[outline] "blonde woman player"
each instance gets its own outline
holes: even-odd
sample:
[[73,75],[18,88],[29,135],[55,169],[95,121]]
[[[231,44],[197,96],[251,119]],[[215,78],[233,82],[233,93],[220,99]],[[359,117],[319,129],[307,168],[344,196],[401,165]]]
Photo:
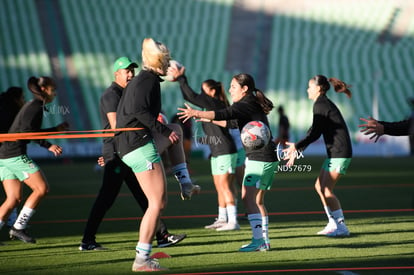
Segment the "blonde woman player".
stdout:
[[166,75],[170,59],[170,52],[165,45],[150,38],[145,38],[142,44],[142,56],[143,68],[138,75],[131,80],[124,90],[119,103],[116,115],[116,122],[117,128],[142,128],[142,130],[117,132],[115,139],[118,153],[124,163],[131,167],[144,193],[148,199],[148,207],[142,219],[139,231],[139,238],[136,248],[136,255],[131,271],[158,271],[165,270],[155,259],[151,259],[152,242],[162,210],[166,207],[167,200],[166,193],[166,179],[163,165],[155,144],[152,132],[157,132],[168,138],[172,144],[178,143],[180,138],[178,134],[157,120],[158,116],[161,111],[161,101],[160,76]]

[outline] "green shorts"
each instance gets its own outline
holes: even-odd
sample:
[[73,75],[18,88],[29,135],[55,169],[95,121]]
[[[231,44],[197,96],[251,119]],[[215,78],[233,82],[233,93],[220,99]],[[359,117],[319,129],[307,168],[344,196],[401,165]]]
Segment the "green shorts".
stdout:
[[246,156],[244,148],[240,148],[237,152],[237,156],[236,167],[239,167],[244,165],[246,160]]
[[134,173],[138,173],[154,169],[153,164],[161,161],[161,159],[153,140],[144,145],[128,153],[122,157],[122,161],[132,169]]
[[8,180],[17,179],[16,175],[7,168],[5,167],[0,167],[0,181]]
[[326,158],[322,166],[322,169],[329,172],[336,172],[340,174],[345,175],[348,168],[350,164],[352,159],[350,158]]
[[243,185],[248,186],[253,186],[258,189],[265,190],[269,190],[272,186],[274,176],[277,171],[279,161],[271,162],[267,162],[248,160],[247,158],[246,163],[245,172],[243,180]]
[[237,156],[236,152],[232,154],[228,154],[222,155],[215,157],[211,157],[211,160],[210,160],[212,175],[221,175],[229,173],[230,174],[234,174],[235,172]]
[[18,179],[21,181],[23,181],[29,177],[29,174],[32,174],[40,170],[36,163],[26,155],[19,155],[21,156],[10,158],[4,159],[0,159],[0,167],[4,169],[1,170],[1,180],[8,179]]

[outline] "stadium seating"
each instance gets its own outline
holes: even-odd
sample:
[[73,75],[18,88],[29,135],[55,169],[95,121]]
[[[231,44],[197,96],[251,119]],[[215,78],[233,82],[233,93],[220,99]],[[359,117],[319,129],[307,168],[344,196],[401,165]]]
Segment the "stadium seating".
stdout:
[[[311,122],[310,112],[312,104],[306,97],[307,80],[316,73],[340,78],[353,86],[353,97],[350,101],[344,96],[331,92],[330,96],[341,108],[355,139],[358,132],[359,118],[373,114],[384,120],[399,120],[410,114],[410,107],[407,103],[407,97],[413,97],[414,48],[414,19],[407,23],[404,35],[398,41],[385,40],[380,44],[379,38],[382,33],[392,35],[400,14],[404,14],[407,8],[404,1],[372,0],[340,0],[334,1],[318,0],[312,1],[292,0],[279,5],[273,10],[265,10],[274,17],[271,32],[271,49],[267,66],[267,81],[266,94],[278,105],[283,104],[291,121],[293,139],[302,136]],[[77,78],[81,86],[83,97],[75,99],[85,102],[86,110],[75,115],[79,119],[88,119],[95,130],[100,128],[98,99],[113,78],[111,64],[118,56],[126,55],[139,63],[142,38],[152,37],[167,44],[172,53],[172,57],[186,66],[190,84],[197,92],[202,81],[208,78],[214,78],[223,82],[226,89],[234,72],[226,71],[225,66],[232,11],[235,0],[176,0],[172,1],[158,0],[87,0],[59,0],[62,18],[68,39]],[[2,0],[0,6],[1,55],[0,66],[1,89],[5,90],[8,86],[15,85],[24,86],[29,75],[50,75],[52,70],[45,46],[34,1],[24,0]],[[163,108],[169,117],[175,114],[177,106],[182,106],[183,102],[177,83],[163,82]],[[63,119],[58,113],[45,119],[45,125],[51,125]],[[277,111],[270,114],[272,130],[277,128]],[[376,93],[378,101],[378,115],[373,98]],[[65,93],[74,93],[68,88]]]

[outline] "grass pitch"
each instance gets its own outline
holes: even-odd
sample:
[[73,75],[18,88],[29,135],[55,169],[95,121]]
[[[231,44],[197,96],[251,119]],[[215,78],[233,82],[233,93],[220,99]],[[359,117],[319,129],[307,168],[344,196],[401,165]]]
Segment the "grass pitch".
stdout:
[[[251,236],[249,224],[243,217],[244,210],[240,201],[239,207],[241,231],[223,232],[204,229],[204,225],[212,223],[217,213],[217,200],[207,160],[193,158],[190,164],[193,176],[202,187],[202,193],[189,201],[180,201],[178,185],[172,177],[168,177],[169,203],[163,217],[171,233],[185,233],[189,236],[177,245],[163,249],[153,248],[153,253],[161,251],[170,254],[172,258],[160,259],[161,264],[170,270],[164,274],[231,274],[252,273],[359,274],[412,274],[414,267],[414,173],[413,169],[414,157],[390,158],[354,158],[347,174],[340,181],[335,192],[341,201],[351,234],[349,238],[332,239],[314,234],[326,224],[326,218],[313,185],[323,160],[321,157],[308,157],[297,164],[310,165],[312,171],[280,172],[276,175],[272,190],[266,196],[266,205],[270,214],[270,233],[272,250],[267,252],[239,253],[240,246],[249,242]],[[138,235],[139,218],[143,214],[125,187],[112,208],[108,212],[97,236],[97,241],[109,249],[105,251],[92,251],[80,252],[78,248],[88,214],[101,183],[101,173],[95,170],[95,159],[79,160],[38,161],[48,179],[51,189],[49,195],[41,204],[31,222],[30,233],[38,239],[35,245],[9,240],[6,227],[0,233],[0,269],[0,274],[130,274]],[[26,187],[23,194],[29,194]],[[0,198],[4,199],[4,191]]]

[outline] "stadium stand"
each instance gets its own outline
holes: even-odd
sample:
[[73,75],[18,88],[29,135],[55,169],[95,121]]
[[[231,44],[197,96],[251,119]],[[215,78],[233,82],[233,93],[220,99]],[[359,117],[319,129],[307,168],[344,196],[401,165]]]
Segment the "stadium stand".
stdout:
[[[273,21],[270,34],[256,27],[262,35],[270,35],[270,50],[267,64],[259,64],[267,67],[266,86],[262,87],[276,105],[283,104],[292,124],[292,140],[302,136],[310,124],[309,112],[312,104],[306,97],[306,87],[308,78],[318,73],[341,78],[353,86],[354,95],[352,101],[341,95],[330,95],[339,105],[351,129],[354,141],[358,141],[358,131],[359,117],[375,114],[376,108],[372,98],[377,94],[380,119],[392,121],[402,119],[411,112],[406,98],[414,96],[414,46],[414,19],[408,15],[413,12],[413,4],[407,1],[369,0],[364,1],[350,0],[315,0],[311,2],[303,0],[280,1],[261,0],[260,10],[250,11],[272,15]],[[112,78],[111,64],[118,56],[126,55],[139,62],[142,38],[152,37],[167,44],[171,50],[173,58],[183,63],[187,68],[190,83],[196,90],[207,77],[221,80],[227,89],[231,76],[239,71],[226,71],[226,58],[230,37],[233,7],[250,1],[246,0],[177,0],[173,1],[157,0],[87,0],[58,0],[63,17],[58,19],[63,21],[71,51],[70,58],[74,65],[74,75],[66,76],[68,81],[73,77],[79,81],[82,92],[75,94],[73,90],[57,91],[72,94],[77,102],[83,102],[84,110],[69,114],[79,120],[88,120],[93,129],[101,128],[97,100]],[[2,0],[0,4],[0,57],[0,78],[2,91],[12,85],[25,86],[26,79],[31,75],[50,75],[53,71],[36,9],[35,1],[25,0]],[[163,109],[169,117],[176,113],[176,106],[181,106],[183,101],[176,83],[163,82]],[[46,126],[64,120],[60,114],[47,117],[45,121]],[[277,127],[277,112],[271,112],[270,119],[273,129]],[[253,60],[240,55],[240,59]],[[251,44],[258,47],[260,41]],[[251,7],[240,5],[247,10]],[[59,106],[59,100],[53,104]]]

